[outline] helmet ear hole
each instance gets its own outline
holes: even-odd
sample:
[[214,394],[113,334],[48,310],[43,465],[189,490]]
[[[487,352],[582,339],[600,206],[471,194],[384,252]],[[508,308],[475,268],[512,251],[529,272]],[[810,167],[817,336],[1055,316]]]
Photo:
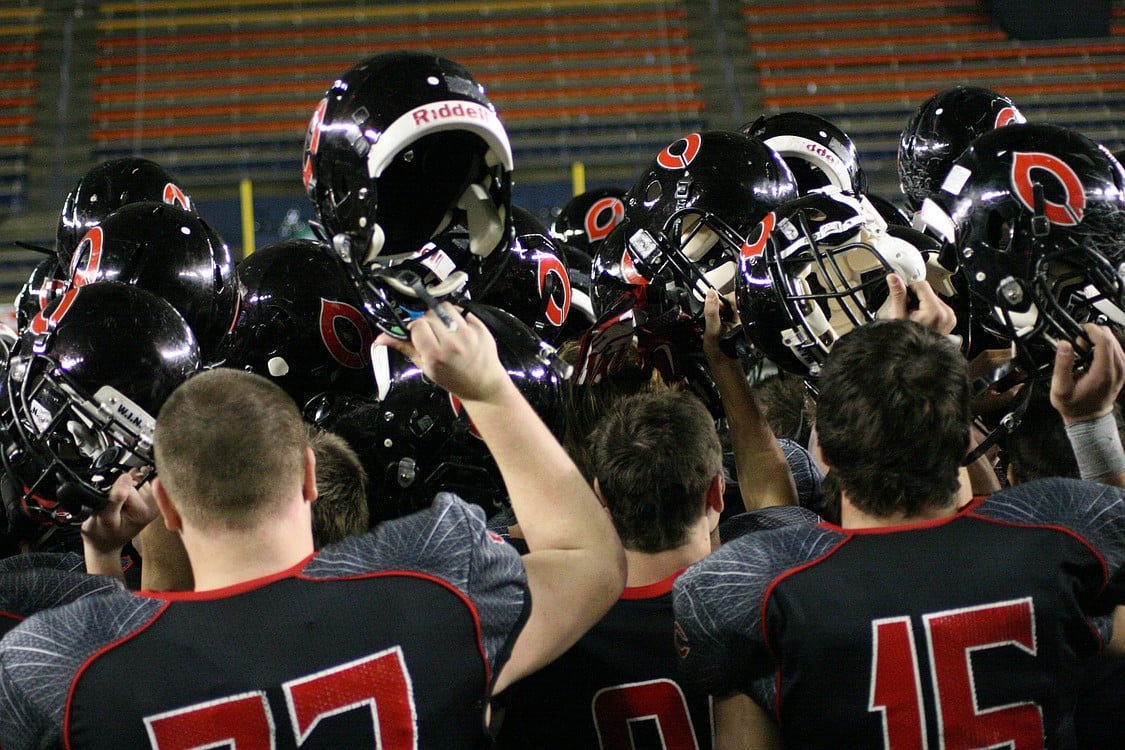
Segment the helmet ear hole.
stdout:
[[989,246],[1001,252],[1008,252],[1012,244],[1015,228],[1006,216],[997,211],[992,211],[987,218],[986,227],[986,235]]
[[651,181],[646,187],[644,193],[644,201],[646,208],[650,207],[658,201],[662,194],[662,189],[659,181]]

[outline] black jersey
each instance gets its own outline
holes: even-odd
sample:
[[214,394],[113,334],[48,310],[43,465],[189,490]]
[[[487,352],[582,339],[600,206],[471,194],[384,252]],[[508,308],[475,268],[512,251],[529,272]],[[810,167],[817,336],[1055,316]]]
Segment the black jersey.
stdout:
[[777,718],[787,746],[797,748],[1073,748],[1074,694],[1083,663],[1111,634],[1112,607],[1125,601],[1121,571],[1125,557],[1125,504],[1118,489],[1071,480],[1053,479],[1024,484],[977,502],[952,518],[887,529],[845,530],[829,525],[794,527],[742,536],[686,572],[676,584],[675,611],[686,684],[722,697],[736,691],[750,695]]
[[677,679],[678,666],[673,636],[672,587],[675,576],[650,586],[629,588],[602,619],[557,661],[509,687],[499,699],[504,711],[497,745],[504,750],[572,750],[576,748],[610,750],[711,749],[713,737],[709,695],[683,690]]
[[86,575],[82,558],[72,554],[31,553],[18,555],[0,560],[0,637],[31,615],[43,610],[64,605],[88,596],[119,591],[124,588],[120,581],[106,576]]
[[530,606],[525,573],[517,553],[485,529],[482,511],[451,496],[439,495],[431,508],[327,548],[292,569],[223,590],[143,596],[128,593],[92,598],[30,618],[8,635],[0,652],[0,744],[7,750],[59,746],[102,749],[235,747],[243,748],[474,748],[484,739],[484,708],[495,672],[503,665]]

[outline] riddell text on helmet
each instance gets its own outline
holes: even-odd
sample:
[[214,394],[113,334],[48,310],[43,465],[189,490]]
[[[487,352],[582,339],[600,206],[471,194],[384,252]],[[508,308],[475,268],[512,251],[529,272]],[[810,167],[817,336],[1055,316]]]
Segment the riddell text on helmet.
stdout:
[[445,119],[466,117],[486,121],[492,117],[492,111],[482,106],[467,102],[460,102],[452,103],[447,102],[435,107],[420,107],[412,111],[415,125],[432,124]]

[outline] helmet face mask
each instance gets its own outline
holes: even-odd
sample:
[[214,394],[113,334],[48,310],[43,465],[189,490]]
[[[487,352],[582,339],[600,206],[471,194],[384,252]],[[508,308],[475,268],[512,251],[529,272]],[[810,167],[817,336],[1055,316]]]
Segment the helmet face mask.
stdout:
[[626,195],[626,218],[605,238],[594,260],[594,291],[595,313],[602,316],[630,285],[646,287],[645,308],[650,318],[677,311],[695,319],[701,315],[706,288],[713,287],[724,293],[733,290],[738,252],[746,233],[771,210],[797,196],[796,184],[786,163],[759,139],[736,132],[711,131],[686,135],[663,149]]
[[168,303],[137,287],[108,282],[70,290],[30,322],[9,359],[0,400],[0,451],[8,484],[5,500],[11,514],[14,505],[24,519],[43,524],[75,524],[105,503],[108,489],[121,474],[151,467],[155,414],[169,393],[201,366],[198,346],[185,321]]
[[1008,126],[982,135],[958,158],[940,192],[925,203],[916,220],[955,247],[957,259],[981,323],[993,334],[1016,343],[1024,368],[1031,372],[1050,370],[1056,343],[1063,339],[1073,343],[1080,362],[1089,354],[1083,324],[1107,322],[1125,330],[1125,172],[1101,147],[1079,133],[1053,125],[1037,124]]
[[[155,419],[112,386],[102,386],[95,394],[85,395],[54,360],[33,354],[27,361],[13,361],[9,375],[7,409],[16,417],[9,423],[22,447],[19,454],[20,468],[13,473],[23,476],[25,497],[21,503],[31,517],[44,522],[82,521],[84,507],[96,510],[117,477],[134,469],[147,470],[153,463],[152,444]],[[42,501],[44,494],[53,494],[58,502],[28,502],[32,497]],[[12,463],[14,456],[6,455],[6,463]]]
[[815,378],[835,341],[849,331],[883,315],[890,296],[885,276],[897,272],[908,284],[926,277],[926,262],[916,246],[887,232],[887,225],[872,208],[845,192],[809,195],[786,205],[766,217],[742,248],[736,296],[745,334],[752,344],[784,370]]

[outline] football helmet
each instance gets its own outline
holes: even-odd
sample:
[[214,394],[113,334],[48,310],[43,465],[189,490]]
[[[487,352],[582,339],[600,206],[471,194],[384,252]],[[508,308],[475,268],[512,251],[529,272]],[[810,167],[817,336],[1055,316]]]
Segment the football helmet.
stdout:
[[644,306],[650,318],[676,309],[694,318],[701,317],[706,288],[713,287],[725,294],[733,289],[738,253],[746,233],[770,211],[798,195],[796,185],[789,168],[779,155],[758,139],[738,132],[712,131],[685,135],[665,148],[648,167],[626,195],[626,219],[613,230],[600,247],[593,264],[594,309],[599,318],[635,286],[645,286]]
[[503,309],[531,328],[535,334],[549,343],[556,344],[564,339],[571,310],[573,293],[567,258],[550,235],[543,223],[527,210],[517,206],[511,206],[514,241],[502,260],[501,271],[487,279],[471,279],[466,288],[474,301]]
[[142,201],[157,201],[177,206],[186,211],[194,211],[194,206],[190,198],[177,181],[160,165],[150,160],[136,157],[127,157],[103,162],[90,169],[75,185],[66,197],[57,227],[56,250],[61,268],[69,270],[74,249],[91,228],[98,225],[110,214],[126,204]]
[[959,86],[935,93],[911,116],[901,134],[897,157],[897,166],[901,189],[911,210],[917,210],[926,198],[937,192],[953,163],[975,138],[993,129],[1014,123],[1024,123],[1025,119],[1011,99],[987,88],[972,86]]
[[[377,346],[372,351],[375,393],[370,399],[331,393],[312,401],[305,409],[307,419],[344,437],[357,451],[369,475],[369,500],[372,522],[398,517],[428,506],[438,491],[451,491],[482,507],[489,516],[507,504],[507,495],[497,467],[457,399],[425,377],[419,368],[392,348]],[[541,356],[541,342],[527,327],[507,312],[486,305],[472,304],[468,311],[480,318],[495,336],[499,357],[518,388],[554,434],[561,437],[564,417],[561,379]]]
[[598,246],[625,217],[625,200],[627,189],[614,187],[603,187],[585,191],[571,198],[563,207],[553,221],[549,229],[551,236],[560,242],[578,249],[591,256],[596,252]]
[[328,240],[360,281],[368,264],[390,262],[417,254],[429,242],[454,259],[459,269],[473,275],[473,264],[507,248],[510,240],[510,206],[513,162],[508,135],[484,89],[463,66],[437,55],[413,51],[378,54],[357,64],[336,80],[316,107],[309,125],[304,150],[302,178]]
[[981,134],[954,163],[937,193],[926,201],[915,216],[915,224],[952,245],[982,326],[1016,345],[1024,367],[1033,371],[1050,369],[1057,340],[1071,341],[1081,360],[1086,349],[1082,323],[1105,321],[1125,328],[1125,170],[1103,147],[1076,131],[1050,124],[1020,124]]
[[785,112],[773,115],[764,115],[740,128],[740,132],[757,137],[780,155],[792,171],[800,195],[827,188],[862,194],[867,190],[867,178],[861,167],[858,152],[851,138],[840,128],[825,118],[805,112]]
[[141,287],[167,301],[185,318],[195,334],[206,363],[215,362],[221,345],[235,323],[238,302],[233,263],[229,249],[220,236],[199,216],[169,204],[146,201],[126,205],[111,214],[84,236],[76,248],[70,271],[70,285],[81,286],[103,281],[116,281]]
[[8,516],[50,525],[77,522],[104,504],[109,487],[124,472],[152,467],[155,415],[172,390],[202,366],[194,335],[181,316],[165,301],[140,288],[114,282],[72,288],[32,319],[9,358],[0,401],[0,455],[10,488],[5,492]]
[[880,195],[867,191],[862,196],[867,199],[879,213],[888,225],[908,227],[912,226],[911,220],[907,213],[892,201]]
[[365,395],[373,392],[369,351],[375,335],[363,312],[363,305],[341,261],[316,240],[294,239],[275,243],[256,251],[236,266],[240,300],[237,321],[221,356],[225,366],[245,369],[272,379],[301,406],[325,391],[338,391]]
[[750,234],[740,251],[736,298],[744,336],[763,354],[783,370],[815,380],[834,342],[847,332],[882,315],[889,300],[886,274],[896,272],[909,284],[926,278],[926,260],[916,245],[887,231],[887,224],[872,206],[848,192],[811,193],[788,203],[767,215]]
[[67,285],[66,269],[60,268],[57,255],[51,255],[42,259],[34,268],[15,299],[18,332],[22,332],[34,317],[40,312],[64,290]]

